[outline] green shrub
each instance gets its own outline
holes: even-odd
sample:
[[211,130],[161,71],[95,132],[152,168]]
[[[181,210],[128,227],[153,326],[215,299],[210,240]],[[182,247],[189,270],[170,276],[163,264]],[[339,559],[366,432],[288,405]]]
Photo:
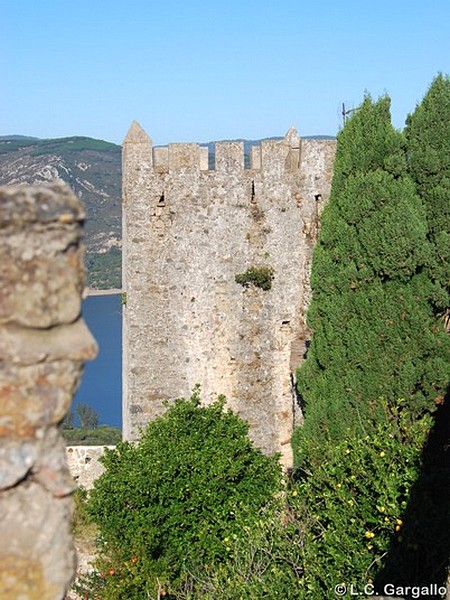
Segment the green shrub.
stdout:
[[152,597],[162,590],[181,588],[191,573],[214,567],[230,560],[233,542],[246,536],[244,527],[251,527],[258,521],[260,510],[269,503],[282,488],[282,477],[278,457],[267,457],[249,441],[247,424],[233,413],[224,411],[224,397],[208,407],[202,407],[196,390],[189,400],[178,399],[165,414],[149,424],[137,446],[126,442],[107,452],[102,459],[106,471],[95,483],[88,502],[88,510],[99,528],[101,557],[97,566],[105,578],[94,580],[103,587],[102,598],[131,600]]
[[431,418],[429,414],[414,422],[404,408],[405,402],[400,402],[390,409],[385,402],[385,423],[374,426],[367,424],[367,435],[359,437],[349,435],[337,444],[328,443],[320,447],[321,461],[317,460],[319,451],[309,437],[302,438],[301,430],[296,433],[295,451],[301,468],[297,471],[298,481],[295,487],[296,495],[290,494],[292,506],[297,513],[297,518],[304,526],[304,550],[303,561],[305,572],[301,583],[305,594],[299,597],[325,598],[338,583],[358,585],[360,589],[374,580],[389,550],[402,542],[403,520],[412,487],[419,475],[422,448],[431,425]]
[[235,275],[235,282],[247,288],[251,284],[265,291],[267,291],[271,289],[274,276],[274,270],[270,267],[258,267],[252,266],[242,273]]
[[244,536],[237,536],[229,540],[230,548],[230,560],[195,573],[191,573],[183,587],[176,595],[177,600],[228,600],[232,599],[253,600],[263,599],[298,600],[301,590],[303,538],[300,525],[286,510],[284,494],[274,506],[266,507],[260,512],[258,520],[254,524],[243,526]]
[[82,487],[77,487],[73,495],[73,504],[72,531],[75,539],[92,540],[95,538],[97,528],[88,514],[86,507],[88,494],[86,489]]

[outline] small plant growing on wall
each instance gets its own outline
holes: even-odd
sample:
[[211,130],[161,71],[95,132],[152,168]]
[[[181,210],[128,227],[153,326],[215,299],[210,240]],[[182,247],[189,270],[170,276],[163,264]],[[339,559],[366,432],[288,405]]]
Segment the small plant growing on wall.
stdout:
[[247,287],[252,284],[257,287],[265,291],[270,290],[272,286],[272,282],[274,277],[274,271],[272,267],[260,267],[252,266],[242,273],[236,274],[235,278],[235,282],[245,287]]

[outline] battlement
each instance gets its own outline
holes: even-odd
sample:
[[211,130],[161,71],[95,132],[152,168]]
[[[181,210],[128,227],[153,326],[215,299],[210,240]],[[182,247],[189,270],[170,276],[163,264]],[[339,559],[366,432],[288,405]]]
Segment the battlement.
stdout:
[[139,144],[141,157],[146,157],[148,166],[156,173],[205,173],[211,171],[217,173],[226,173],[228,177],[233,174],[241,174],[245,171],[257,172],[270,177],[276,175],[281,176],[285,174],[298,172],[302,167],[302,152],[306,151],[305,156],[326,152],[329,147],[334,154],[335,140],[302,140],[294,127],[289,130],[283,139],[277,140],[262,140],[260,145],[251,146],[248,167],[246,165],[244,143],[235,141],[227,142],[216,142],[214,151],[211,157],[208,147],[195,143],[173,143],[163,147],[154,147],[151,139],[140,126],[137,122],[133,123],[124,141],[124,162],[130,154],[134,155]]

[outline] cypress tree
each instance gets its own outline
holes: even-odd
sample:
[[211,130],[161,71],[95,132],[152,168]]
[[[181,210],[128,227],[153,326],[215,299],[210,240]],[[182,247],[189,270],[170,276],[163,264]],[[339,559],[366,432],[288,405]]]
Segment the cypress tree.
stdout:
[[311,439],[318,449],[326,441],[335,442],[348,433],[362,434],[370,421],[384,419],[382,399],[406,398],[408,409],[417,415],[431,405],[434,398],[442,392],[448,376],[449,340],[433,319],[430,298],[433,292],[428,269],[431,253],[424,207],[406,170],[403,136],[392,127],[390,117],[390,100],[386,96],[375,102],[368,96],[339,133],[331,196],[323,214],[321,230],[313,256],[311,281],[312,301],[308,313],[308,324],[314,332],[306,360],[297,372],[298,388],[304,404],[305,422],[301,432],[302,439]]
[[431,276],[436,288],[435,302],[436,312],[448,315],[450,307],[449,297],[450,291],[450,77],[439,74],[433,81],[426,95],[413,114],[408,116],[405,131],[408,161],[408,171],[416,184],[418,192],[426,208],[428,227],[428,237],[431,243],[433,252],[431,267]]

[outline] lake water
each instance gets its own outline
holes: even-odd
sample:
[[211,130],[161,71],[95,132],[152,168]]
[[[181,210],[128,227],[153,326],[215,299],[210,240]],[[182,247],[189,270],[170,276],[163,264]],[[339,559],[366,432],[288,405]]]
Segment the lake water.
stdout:
[[99,424],[122,428],[122,413],[121,398],[122,392],[121,361],[122,335],[121,298],[120,294],[101,296],[89,296],[83,302],[83,316],[91,332],[99,345],[99,352],[97,358],[93,361],[86,363],[84,372],[80,386],[75,396],[72,406],[72,412],[78,403],[85,403],[92,407],[99,416]]

